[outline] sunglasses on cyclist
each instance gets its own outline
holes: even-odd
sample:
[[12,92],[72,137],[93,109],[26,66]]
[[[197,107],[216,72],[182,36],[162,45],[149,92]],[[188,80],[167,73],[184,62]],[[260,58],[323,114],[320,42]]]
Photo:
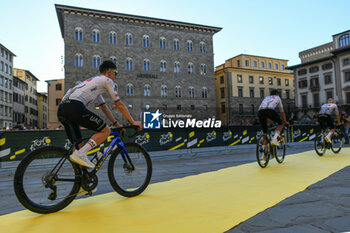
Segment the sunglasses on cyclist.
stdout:
[[117,70],[116,70],[112,70],[112,72],[114,72],[117,76],[118,72]]

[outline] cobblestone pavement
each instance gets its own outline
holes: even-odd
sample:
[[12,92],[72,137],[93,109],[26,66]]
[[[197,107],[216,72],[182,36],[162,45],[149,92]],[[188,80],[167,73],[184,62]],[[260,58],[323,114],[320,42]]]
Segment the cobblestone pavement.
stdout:
[[[350,231],[350,167],[346,167],[340,171],[321,181],[312,185],[304,191],[297,194],[260,213],[228,231],[229,232],[339,232]],[[218,151],[209,155],[204,151],[198,153],[194,156],[190,154],[178,156],[152,156],[154,171],[151,183],[155,183],[221,169],[255,161],[255,145],[244,145],[242,146],[236,146],[232,151]],[[14,168],[2,168],[0,172],[0,215],[24,209],[18,202],[13,191],[13,180]],[[109,183],[105,164],[99,172],[99,181],[98,190],[95,195],[113,191]],[[308,142],[290,144],[287,150],[287,154],[297,153],[312,149],[312,143]]]

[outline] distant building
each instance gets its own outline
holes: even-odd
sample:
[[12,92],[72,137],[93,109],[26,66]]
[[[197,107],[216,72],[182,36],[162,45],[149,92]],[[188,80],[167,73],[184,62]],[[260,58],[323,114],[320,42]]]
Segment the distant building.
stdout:
[[4,46],[0,43],[0,128],[11,128],[13,125],[13,107],[12,100],[13,90],[12,86],[13,82],[13,56],[17,56]]
[[13,78],[13,124],[16,125],[19,121],[21,124],[25,123],[25,95],[24,90],[26,89],[26,85],[27,85],[24,81],[15,76]]
[[325,103],[326,103],[329,98],[333,98],[340,108],[344,110],[350,111],[350,30],[333,35],[333,40],[328,43],[300,52],[299,56],[301,60],[301,64],[288,67],[286,68],[293,70],[295,78],[297,115],[298,119],[312,119],[319,111],[320,106]]
[[48,114],[48,98],[47,93],[37,93],[38,103],[38,127],[42,129],[43,129],[47,128]]
[[280,93],[284,106],[284,110],[288,115],[293,111],[294,105],[294,88],[293,75],[290,71],[285,69],[287,65],[287,60],[281,59],[258,56],[242,54],[225,61],[225,63],[216,67],[215,75],[216,79],[216,84],[217,114],[219,119],[225,124],[251,124],[257,117],[258,108],[264,97],[269,96],[272,89],[277,89]]
[[[117,79],[115,88],[135,119],[140,120],[142,112],[159,110],[165,114],[176,113],[188,114],[200,119],[216,116],[213,39],[213,35],[221,30],[221,28],[195,24],[141,16],[124,14],[69,6],[56,5],[56,10],[65,46],[65,86],[68,90],[78,81],[82,81],[98,74],[98,68],[101,62],[109,59],[114,61],[117,65],[119,73]],[[126,123],[126,119],[117,112],[117,117],[122,123]],[[111,98],[105,93],[105,100],[111,105]],[[94,106],[90,106],[91,110],[96,111]]]
[[37,81],[40,81],[28,70],[14,68],[14,75],[26,83],[25,90],[24,89],[25,99],[25,118],[24,123],[27,128],[33,128],[38,127],[38,111],[37,90]]
[[50,128],[57,128],[61,125],[60,124],[57,117],[57,110],[60,103],[64,95],[65,89],[65,84],[64,79],[57,79],[55,80],[47,80],[48,88],[47,87],[48,93],[48,116],[47,127]]

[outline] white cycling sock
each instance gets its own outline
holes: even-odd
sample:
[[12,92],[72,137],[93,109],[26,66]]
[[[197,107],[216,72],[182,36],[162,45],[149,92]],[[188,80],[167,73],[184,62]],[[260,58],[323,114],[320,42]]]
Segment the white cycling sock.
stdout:
[[274,135],[273,140],[277,140],[277,138],[280,134],[281,133],[277,130],[276,130]]
[[91,139],[89,139],[89,141],[80,149],[79,150],[80,153],[85,154],[97,145],[95,141]]

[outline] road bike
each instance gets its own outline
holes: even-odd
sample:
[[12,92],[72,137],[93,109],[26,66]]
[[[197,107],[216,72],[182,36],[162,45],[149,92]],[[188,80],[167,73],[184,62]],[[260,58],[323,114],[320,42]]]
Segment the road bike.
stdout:
[[325,153],[327,149],[331,149],[334,153],[339,153],[342,148],[343,144],[343,138],[344,140],[343,134],[340,127],[336,127],[335,132],[332,134],[331,139],[331,143],[327,142],[325,139],[328,133],[328,130],[321,130],[321,132],[317,134],[314,140],[314,148],[316,152],[319,156],[323,156]]
[[[37,213],[50,213],[59,211],[69,205],[75,198],[81,189],[91,196],[93,190],[97,187],[98,181],[97,173],[109,155],[110,155],[107,171],[110,184],[116,192],[125,197],[132,197],[140,194],[146,189],[151,179],[152,173],[152,162],[148,153],[143,147],[136,143],[131,142],[123,144],[120,135],[123,129],[132,128],[136,129],[137,126],[128,126],[124,127],[112,128],[109,139],[114,138],[100,158],[96,152],[91,160],[96,162],[95,168],[90,171],[86,168],[70,161],[68,156],[72,154],[74,148],[78,149],[78,144],[75,138],[72,146],[67,150],[63,148],[54,146],[47,146],[33,151],[22,159],[16,170],[14,178],[14,187],[15,193],[20,203],[26,208]],[[84,138],[83,142],[90,138]]]
[[257,161],[260,167],[265,168],[269,162],[269,160],[275,158],[278,163],[282,163],[284,161],[286,149],[285,134],[285,132],[287,128],[285,127],[278,137],[277,140],[279,142],[279,146],[275,146],[271,144],[271,132],[277,128],[278,127],[273,127],[268,129],[268,133],[264,135],[261,131],[261,135],[257,140],[256,153]]

